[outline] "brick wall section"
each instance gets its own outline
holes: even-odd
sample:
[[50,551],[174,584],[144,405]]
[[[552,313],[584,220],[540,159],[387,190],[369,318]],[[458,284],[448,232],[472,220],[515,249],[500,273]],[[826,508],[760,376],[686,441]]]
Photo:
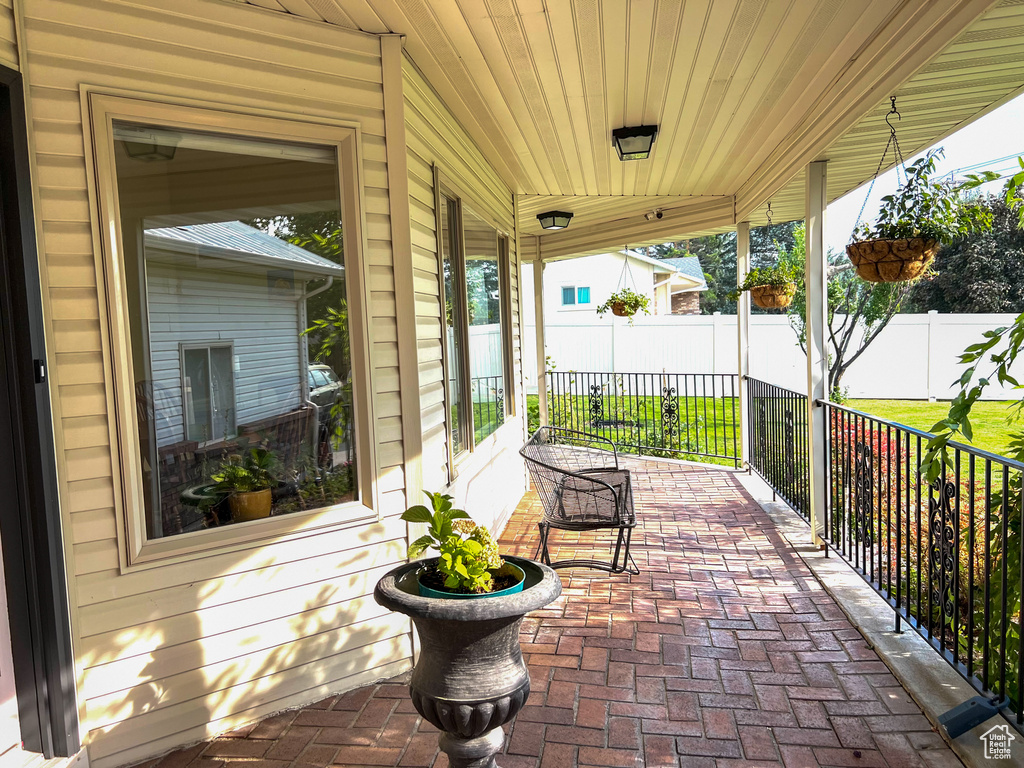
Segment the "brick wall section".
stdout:
[[699,300],[700,292],[689,292],[687,293],[673,294],[671,314],[696,315],[700,313]]

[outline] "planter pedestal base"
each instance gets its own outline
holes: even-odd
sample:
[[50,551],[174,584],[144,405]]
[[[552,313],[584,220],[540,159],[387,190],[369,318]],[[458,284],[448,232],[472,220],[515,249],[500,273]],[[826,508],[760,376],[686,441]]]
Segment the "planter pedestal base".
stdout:
[[523,592],[472,600],[420,597],[415,573],[422,563],[405,564],[389,572],[377,583],[374,596],[378,604],[411,617],[421,641],[421,652],[410,681],[410,696],[414,706],[423,718],[444,732],[438,741],[453,768],[496,768],[494,756],[501,750],[504,738],[501,726],[513,719],[526,702],[530,691],[529,674],[522,657],[518,635],[522,619],[527,613],[547,605],[561,594],[561,582],[553,570],[545,565],[521,558],[505,557],[526,572]]
[[498,768],[494,757],[502,748],[504,741],[504,733],[501,726],[490,730],[478,737],[470,739],[463,739],[446,732],[439,737],[439,748],[448,755],[449,765],[453,768]]

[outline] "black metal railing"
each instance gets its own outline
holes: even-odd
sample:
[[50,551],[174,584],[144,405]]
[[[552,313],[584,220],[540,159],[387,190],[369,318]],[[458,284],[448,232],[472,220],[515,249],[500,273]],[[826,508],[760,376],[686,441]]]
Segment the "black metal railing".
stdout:
[[709,459],[716,462],[739,466],[739,413],[737,376],[732,374],[650,373],[617,373],[548,371],[547,375],[549,419],[551,425],[600,435],[610,439],[622,450],[639,454],[675,458]]
[[807,521],[810,515],[810,489],[808,435],[808,415],[807,396],[798,392],[773,385],[758,379],[747,377],[747,418],[749,441],[749,466],[785,501]]
[[895,610],[897,632],[906,621],[980,692],[988,696],[1008,698],[1018,726],[1024,722],[1024,677],[1020,663],[1024,654],[1021,608],[1024,586],[1021,483],[1024,464],[965,445],[950,443],[950,461],[941,478],[930,484],[918,471],[930,434],[831,403],[818,401],[826,410],[828,430],[826,465],[828,493],[824,513],[824,537],[830,547],[842,556]]

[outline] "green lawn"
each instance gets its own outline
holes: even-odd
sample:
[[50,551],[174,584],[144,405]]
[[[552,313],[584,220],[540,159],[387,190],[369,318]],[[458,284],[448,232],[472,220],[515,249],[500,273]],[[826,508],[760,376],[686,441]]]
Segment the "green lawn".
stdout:
[[[598,434],[613,441],[624,451],[672,458],[701,460],[702,456],[719,457],[708,461],[732,466],[737,452],[738,425],[734,422],[739,416],[738,405],[733,398],[713,397],[702,398],[679,396],[670,399],[677,409],[675,419],[663,419],[663,406],[668,402],[662,397],[605,395],[602,399],[602,418],[622,423],[597,427],[592,426],[589,408],[591,403],[586,396],[563,395],[552,399],[549,404],[551,425]],[[539,423],[537,395],[528,395],[527,400],[530,432],[536,429]]]
[[[926,431],[948,414],[949,401],[930,402],[926,401],[854,399],[847,402],[848,407],[880,418]],[[1024,423],[1010,423],[1012,401],[981,401],[973,408],[971,421],[974,429],[974,446],[1001,455],[1007,455],[1011,432],[1024,430]],[[732,422],[732,402],[720,398],[716,408],[710,412],[706,423],[700,410],[700,439],[713,435],[715,428],[719,430],[720,446],[717,451],[731,456],[734,449],[731,438]],[[531,433],[537,426],[537,395],[527,397]],[[657,424],[660,419],[660,402],[655,398],[649,398],[650,422]],[[679,398],[680,421],[686,422],[687,398]],[[628,441],[625,434],[613,434],[607,430],[597,430],[614,440]],[[574,404],[581,413],[585,413],[586,403],[582,397]],[[587,429],[585,424],[565,423],[561,425]],[[607,398],[606,407],[611,405],[614,412],[614,398]],[[692,422],[695,405],[689,405]],[[639,398],[645,402],[648,398]]]
[[[927,431],[937,422],[948,414],[949,401],[930,402],[926,401],[853,399],[847,402],[848,407],[891,421]],[[973,446],[1002,455],[1006,455],[1011,432],[1024,430],[1024,423],[1008,423],[1007,419],[1011,414],[1010,406],[1014,401],[980,401],[973,407],[971,418],[974,434]]]

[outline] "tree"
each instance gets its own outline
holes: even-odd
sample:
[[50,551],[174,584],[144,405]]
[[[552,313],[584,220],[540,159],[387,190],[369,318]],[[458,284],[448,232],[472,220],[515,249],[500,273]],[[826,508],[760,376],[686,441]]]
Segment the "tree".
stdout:
[[[330,366],[343,382],[347,380],[351,366],[348,336],[347,305],[344,280],[336,279],[329,289],[306,299],[306,312],[311,358]],[[245,223],[340,265],[344,265],[344,234],[339,213],[326,211],[269,218],[255,218]]]
[[925,312],[931,310],[947,313],[983,313],[1018,312],[1024,305],[1024,234],[1017,226],[1016,216],[1004,198],[988,197],[982,200],[993,216],[992,231],[971,235],[940,250],[933,265],[934,276],[917,284],[909,302],[912,311]]
[[[850,367],[876,339],[899,310],[913,289],[915,283],[870,283],[857,276],[852,265],[843,254],[837,254],[830,250],[828,254],[827,308],[828,390],[831,399],[838,401],[843,399],[842,378]],[[802,350],[806,353],[806,289],[804,284],[798,283],[797,292],[787,314],[796,333]],[[805,230],[802,225],[794,231],[794,246],[783,257],[803,274],[806,262]]]

